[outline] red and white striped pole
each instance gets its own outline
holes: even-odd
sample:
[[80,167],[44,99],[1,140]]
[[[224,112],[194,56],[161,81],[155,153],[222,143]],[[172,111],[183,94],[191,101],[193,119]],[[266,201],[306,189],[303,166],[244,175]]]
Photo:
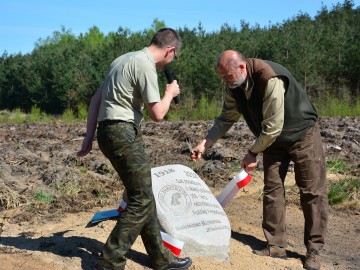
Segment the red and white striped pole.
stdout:
[[245,170],[241,170],[226,186],[222,192],[218,195],[217,199],[220,204],[223,208],[227,205],[236,194],[239,190],[241,188],[247,185],[252,179],[251,175],[246,172]]

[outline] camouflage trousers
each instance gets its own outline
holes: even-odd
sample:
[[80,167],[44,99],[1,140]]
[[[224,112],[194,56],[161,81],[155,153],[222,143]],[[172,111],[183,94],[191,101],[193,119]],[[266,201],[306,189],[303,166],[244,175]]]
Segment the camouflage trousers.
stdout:
[[99,146],[104,155],[109,159],[124,185],[128,196],[128,203],[125,210],[121,215],[106,242],[99,260],[99,264],[116,270],[125,268],[126,259],[125,257],[136,239],[140,235],[150,259],[151,268],[162,270],[167,267],[173,260],[174,256],[163,244],[161,236],[159,223],[157,218],[156,205],[152,189],[151,174],[151,169],[148,156],[145,152],[141,131],[133,124],[125,122],[106,121],[99,124],[97,137]]

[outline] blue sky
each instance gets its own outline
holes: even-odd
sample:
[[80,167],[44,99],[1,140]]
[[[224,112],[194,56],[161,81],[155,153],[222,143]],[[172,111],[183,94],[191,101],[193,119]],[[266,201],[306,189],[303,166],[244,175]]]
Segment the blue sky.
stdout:
[[[301,13],[308,13],[312,18],[320,11],[322,6],[326,6],[330,10],[338,3],[343,3],[343,0],[277,0],[273,1],[267,0],[183,0],[177,1],[137,0],[59,0],[55,1],[49,0],[7,0],[1,2],[0,31],[0,56],[6,51],[10,54],[21,53],[30,53],[34,48],[34,44],[39,38],[43,39],[52,35],[54,31],[60,31],[62,26],[76,35],[87,32],[92,26],[96,26],[106,35],[110,32],[116,32],[120,26],[128,28],[132,31],[140,31],[150,28],[155,18],[164,22],[168,27],[177,28],[182,28],[186,26],[191,29],[201,24],[207,32],[218,31],[225,22],[233,27],[240,28],[240,21],[243,20],[253,26],[257,24],[264,26],[271,24],[280,23]],[[360,0],[354,0],[355,7],[359,7]]]

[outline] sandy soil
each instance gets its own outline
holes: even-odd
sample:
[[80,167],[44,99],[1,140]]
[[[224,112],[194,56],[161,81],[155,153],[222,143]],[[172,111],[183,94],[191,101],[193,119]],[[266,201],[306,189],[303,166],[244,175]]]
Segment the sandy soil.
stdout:
[[[79,149],[84,131],[84,124],[70,125],[56,122],[42,125],[12,125],[0,126],[0,182],[2,190],[0,200],[0,266],[1,270],[24,269],[28,270],[47,269],[57,270],[64,269],[82,269],[89,270],[93,268],[103,244],[115,223],[114,221],[105,221],[94,227],[84,228],[96,211],[115,208],[123,190],[117,178],[95,144],[93,153],[79,161],[74,157],[74,153]],[[265,244],[264,237],[261,229],[262,209],[261,193],[262,187],[261,162],[249,185],[242,189],[225,209],[232,227],[229,262],[220,262],[209,258],[193,257],[193,264],[190,270],[247,269],[301,269],[305,251],[303,244],[303,216],[299,206],[297,189],[294,184],[294,176],[290,169],[286,180],[288,205],[287,210],[287,218],[289,241],[287,260],[255,256],[251,250],[262,248]],[[170,123],[162,124],[148,123],[143,128],[146,143],[155,166],[179,163],[193,168],[208,185],[216,196],[221,191],[238,167],[240,157],[253,138],[241,122],[212,150],[207,153],[204,161],[193,165],[188,159],[189,151],[186,141],[190,141],[193,145],[204,135],[211,122],[199,122],[197,123]],[[360,269],[360,237],[359,208],[352,209],[344,206],[330,208],[327,242],[322,254],[322,269]],[[354,166],[354,177],[358,177],[358,151],[346,148],[347,144],[335,139],[344,137],[339,134],[341,127],[336,122],[323,124],[324,128],[324,148],[328,157],[341,156]],[[139,237],[128,255],[127,269],[148,269],[148,258]],[[34,193],[40,189],[52,194],[56,197],[51,204],[34,203]],[[355,132],[351,139],[357,142],[360,135],[357,119],[349,119]],[[329,183],[344,178],[344,174],[328,174]],[[74,181],[82,188],[72,193],[63,186],[74,187]]]

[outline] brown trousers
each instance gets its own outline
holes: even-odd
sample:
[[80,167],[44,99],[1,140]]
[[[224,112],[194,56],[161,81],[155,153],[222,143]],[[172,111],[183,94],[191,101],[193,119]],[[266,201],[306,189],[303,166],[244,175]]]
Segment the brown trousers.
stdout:
[[263,231],[269,245],[275,245],[285,247],[287,246],[287,241],[285,217],[285,193],[284,182],[290,161],[294,161],[295,181],[300,190],[300,199],[305,221],[304,232],[304,243],[307,249],[313,248],[317,249],[321,249],[325,242],[325,236],[327,227],[328,213],[328,202],[326,182],[326,172],[325,161],[320,132],[319,124],[317,122],[314,127],[310,128],[300,140],[293,144],[276,144],[269,147],[263,152],[264,172],[263,220]]

